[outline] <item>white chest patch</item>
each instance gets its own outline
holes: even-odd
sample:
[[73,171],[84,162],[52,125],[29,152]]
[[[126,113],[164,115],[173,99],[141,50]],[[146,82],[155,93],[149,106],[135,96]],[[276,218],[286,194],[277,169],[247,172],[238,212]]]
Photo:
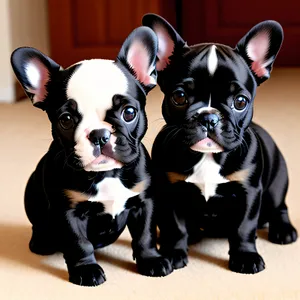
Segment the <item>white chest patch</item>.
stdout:
[[107,177],[97,184],[98,194],[91,196],[76,191],[68,190],[65,191],[67,196],[73,203],[77,203],[87,201],[96,202],[100,202],[104,205],[104,209],[105,213],[109,213],[114,217],[122,212],[128,199],[135,196],[139,194],[144,190],[144,186],[145,182],[141,182],[137,184],[134,188],[130,189],[126,188],[118,178],[111,178]]
[[119,179],[115,178],[106,178],[97,184],[98,191],[97,195],[90,198],[89,201],[95,201],[103,203],[105,208],[105,212],[111,214],[113,217],[121,213],[124,209],[127,200],[131,197],[138,195],[140,193],[132,191],[124,186]]
[[193,174],[184,180],[187,182],[194,183],[201,191],[207,202],[210,197],[214,196],[217,188],[218,184],[229,182],[229,180],[220,175],[220,166],[214,160],[212,154],[209,153],[204,155],[202,159],[195,165],[193,170]]

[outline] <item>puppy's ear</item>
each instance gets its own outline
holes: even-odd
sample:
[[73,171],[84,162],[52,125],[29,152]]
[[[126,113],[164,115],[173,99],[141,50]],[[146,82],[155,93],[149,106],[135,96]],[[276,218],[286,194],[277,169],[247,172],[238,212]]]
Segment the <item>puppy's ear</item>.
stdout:
[[235,49],[246,61],[255,77],[258,84],[259,85],[270,77],[270,72],[271,74],[273,64],[278,53],[280,49],[283,39],[283,31],[281,25],[275,21],[265,21],[260,23],[255,26],[240,40]]
[[22,47],[17,49],[12,53],[11,57],[11,61],[12,67],[17,78],[21,84],[25,92],[30,99],[33,103],[33,105],[42,109],[45,109],[45,104],[44,102],[47,96],[47,87],[50,81],[52,76],[62,68],[48,57],[36,49],[28,47]]
[[180,50],[184,47],[187,46],[186,43],[176,31],[165,19],[157,15],[153,14],[145,14],[142,20],[142,24],[151,28],[156,33],[158,40],[158,55],[157,53],[158,60],[156,66],[157,70],[160,71],[164,70],[170,63],[170,58],[176,51]]
[[120,61],[136,78],[140,82],[144,88],[146,92],[153,88],[156,84],[157,75],[155,67],[158,45],[157,38],[155,34],[150,28],[141,26],[142,27],[137,28],[128,36],[123,45],[119,53],[116,61]]

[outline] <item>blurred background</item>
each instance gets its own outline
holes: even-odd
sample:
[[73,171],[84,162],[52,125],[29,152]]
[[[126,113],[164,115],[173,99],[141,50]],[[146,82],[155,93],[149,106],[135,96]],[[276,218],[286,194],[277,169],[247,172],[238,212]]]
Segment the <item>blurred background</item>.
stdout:
[[0,32],[2,39],[0,46],[0,61],[1,65],[0,80],[0,102],[14,102],[24,96],[12,73],[9,60],[11,52],[18,46],[30,46],[35,47],[47,54],[64,67],[68,66],[82,59],[95,58],[114,58],[127,35],[136,27],[140,25],[143,14],[150,12],[162,15],[172,24],[190,45],[196,43],[208,41],[228,44],[234,46],[241,37],[254,25],[262,20],[271,19],[277,20],[282,24],[285,34],[284,44],[276,62],[275,67],[300,67],[299,47],[300,43],[300,0],[275,1],[271,0],[254,0],[250,1],[238,0],[98,0],[0,0]]

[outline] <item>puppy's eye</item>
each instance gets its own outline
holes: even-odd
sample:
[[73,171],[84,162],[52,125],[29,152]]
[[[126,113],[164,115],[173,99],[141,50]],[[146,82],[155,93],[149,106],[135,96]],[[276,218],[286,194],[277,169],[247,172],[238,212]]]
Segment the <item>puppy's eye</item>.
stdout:
[[185,93],[182,89],[177,89],[179,90],[175,90],[172,95],[172,99],[173,103],[177,106],[183,106],[187,104],[188,102],[186,98],[186,94]]
[[124,121],[128,123],[134,120],[136,116],[137,113],[135,108],[130,106],[125,107],[122,113],[122,117]]
[[233,104],[235,109],[239,111],[241,111],[245,109],[249,101],[248,98],[243,95],[237,95],[239,96],[235,97],[234,102]]
[[69,130],[74,127],[75,123],[73,117],[72,118],[71,114],[67,113],[63,113],[59,118],[59,123],[61,127],[65,130]]

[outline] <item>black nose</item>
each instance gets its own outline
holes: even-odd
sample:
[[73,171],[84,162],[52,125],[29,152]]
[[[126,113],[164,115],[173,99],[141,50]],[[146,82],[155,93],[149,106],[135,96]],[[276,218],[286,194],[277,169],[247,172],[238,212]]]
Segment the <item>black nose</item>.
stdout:
[[97,146],[103,147],[109,141],[111,134],[109,130],[105,129],[97,129],[99,130],[95,130],[91,131],[88,137],[88,138],[91,142],[92,143]]
[[213,130],[217,125],[219,121],[219,119],[218,115],[211,113],[200,114],[200,123],[209,130]]

